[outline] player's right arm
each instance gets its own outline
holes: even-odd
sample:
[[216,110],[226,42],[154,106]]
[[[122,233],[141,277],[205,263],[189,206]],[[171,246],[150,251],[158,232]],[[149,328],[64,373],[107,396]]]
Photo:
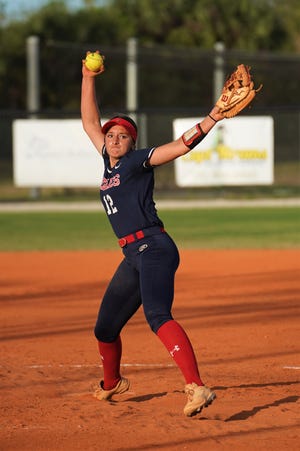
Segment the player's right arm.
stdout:
[[85,65],[83,60],[82,67],[82,74],[81,97],[81,116],[83,127],[85,131],[96,148],[99,153],[101,154],[104,143],[104,134],[102,133],[101,120],[99,109],[97,103],[96,97],[95,82],[95,78],[100,72],[96,73],[88,70]]

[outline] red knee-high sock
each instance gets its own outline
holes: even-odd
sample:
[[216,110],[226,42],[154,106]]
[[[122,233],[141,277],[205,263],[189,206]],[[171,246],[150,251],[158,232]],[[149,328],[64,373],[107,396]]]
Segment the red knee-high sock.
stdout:
[[170,320],[162,325],[157,332],[158,336],[167,349],[181,371],[187,384],[194,383],[198,385],[204,385],[200,377],[198,367],[193,349],[190,340],[181,326],[175,320]]
[[103,387],[106,390],[110,390],[115,387],[121,378],[120,371],[120,364],[122,352],[122,344],[120,336],[113,342],[109,343],[98,341],[98,346],[100,354],[101,359],[103,364],[103,374],[104,378]]

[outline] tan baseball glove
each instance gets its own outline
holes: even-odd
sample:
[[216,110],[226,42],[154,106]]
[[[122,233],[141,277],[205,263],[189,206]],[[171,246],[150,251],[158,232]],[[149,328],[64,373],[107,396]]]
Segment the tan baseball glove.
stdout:
[[261,90],[262,85],[255,89],[250,71],[251,67],[240,64],[226,81],[222,90],[222,93],[216,104],[220,108],[220,112],[224,118],[230,118],[235,116],[241,112],[254,98],[257,92]]

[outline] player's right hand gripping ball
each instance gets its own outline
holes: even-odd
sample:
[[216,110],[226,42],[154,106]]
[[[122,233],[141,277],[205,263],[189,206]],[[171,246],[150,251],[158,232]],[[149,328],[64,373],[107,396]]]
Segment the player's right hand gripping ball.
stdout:
[[254,83],[250,71],[251,67],[240,64],[226,81],[222,90],[222,93],[216,104],[220,109],[220,113],[222,113],[224,118],[230,118],[235,116],[243,110],[254,98],[257,92],[261,90],[262,86],[261,84],[258,89],[254,89]]
[[85,60],[85,65],[90,71],[97,72],[100,70],[104,63],[104,57],[97,52],[91,52],[93,53],[88,53]]

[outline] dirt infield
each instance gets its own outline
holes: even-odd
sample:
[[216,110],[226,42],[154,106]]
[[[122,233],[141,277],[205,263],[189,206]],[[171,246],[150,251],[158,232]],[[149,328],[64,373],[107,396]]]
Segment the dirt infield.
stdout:
[[151,450],[293,450],[299,449],[299,379],[300,363],[299,342],[300,250],[181,251],[181,264],[177,274],[174,316],[186,329],[193,343],[204,381],[216,391],[217,400],[198,417],[186,418],[182,412],[186,399],[183,392],[184,382],[178,370],[158,339],[148,328],[140,310],[123,331],[123,374],[131,380],[131,390],[112,402],[101,402],[92,397],[92,387],[102,376],[93,329],[101,295],[121,256],[120,251],[98,252],[0,253],[1,349],[1,450],[99,450],[108,451]]

